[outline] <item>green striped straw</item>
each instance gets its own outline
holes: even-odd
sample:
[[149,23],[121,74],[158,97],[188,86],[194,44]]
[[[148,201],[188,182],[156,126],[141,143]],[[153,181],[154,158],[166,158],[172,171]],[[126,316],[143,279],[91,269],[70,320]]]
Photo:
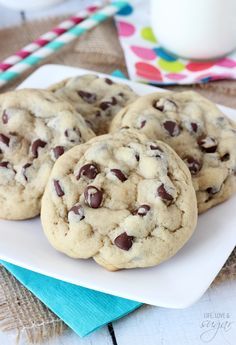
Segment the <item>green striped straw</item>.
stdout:
[[42,60],[56,52],[69,43],[82,35],[102,22],[108,19],[128,5],[128,3],[123,1],[115,1],[98,11],[93,14],[87,19],[70,29],[68,31],[46,45],[10,68],[4,72],[0,73],[0,87],[6,84],[10,81],[20,76],[24,72],[41,62]]

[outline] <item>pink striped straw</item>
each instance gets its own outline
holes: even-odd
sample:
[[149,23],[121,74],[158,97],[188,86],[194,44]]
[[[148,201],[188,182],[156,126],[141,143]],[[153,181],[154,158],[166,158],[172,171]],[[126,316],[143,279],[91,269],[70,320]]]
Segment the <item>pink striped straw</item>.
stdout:
[[87,18],[94,12],[98,10],[102,6],[95,5],[93,6],[89,6],[85,9],[77,13],[61,23],[50,31],[44,34],[34,41],[0,63],[0,73],[7,70],[31,54],[55,39],[57,37],[65,33],[69,29],[83,21]]

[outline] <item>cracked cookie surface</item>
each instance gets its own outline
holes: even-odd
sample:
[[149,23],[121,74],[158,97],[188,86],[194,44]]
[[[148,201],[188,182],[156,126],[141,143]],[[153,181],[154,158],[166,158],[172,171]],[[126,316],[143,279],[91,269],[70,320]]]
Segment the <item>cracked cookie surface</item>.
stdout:
[[82,143],[95,136],[91,129],[87,126],[82,116],[78,114],[70,104],[59,99],[49,91],[29,89],[10,92],[0,95],[0,202],[1,206],[0,211],[0,218],[9,219],[25,219],[33,217],[39,214],[41,203],[41,198],[51,170],[53,165],[57,158],[67,150],[75,145]]
[[71,103],[82,115],[93,130],[98,135],[103,134],[107,132],[112,118],[124,107],[136,99],[137,95],[132,91],[130,87],[124,84],[117,83],[108,78],[104,78],[91,74],[86,74],[86,75],[70,78],[51,86],[49,90]]
[[173,150],[163,142],[157,141],[151,141],[136,131],[128,131],[124,130],[114,135],[105,135],[97,137],[82,145],[73,148],[60,157],[55,164],[49,179],[42,201],[41,219],[45,233],[50,243],[58,250],[72,257],[86,259],[92,257],[99,264],[110,270],[115,270],[125,268],[146,267],[156,265],[174,255],[190,237],[196,225],[197,213],[196,196],[191,181],[191,176],[186,166]]
[[187,91],[188,92],[174,93],[175,92],[156,93],[141,97],[131,105],[120,112],[114,119],[111,125],[110,131],[113,132],[122,127],[135,128],[152,140],[158,139],[164,141],[172,147],[184,161],[190,170],[197,197],[199,213],[203,212],[212,207],[228,199],[236,190],[236,126],[211,102],[195,92]]

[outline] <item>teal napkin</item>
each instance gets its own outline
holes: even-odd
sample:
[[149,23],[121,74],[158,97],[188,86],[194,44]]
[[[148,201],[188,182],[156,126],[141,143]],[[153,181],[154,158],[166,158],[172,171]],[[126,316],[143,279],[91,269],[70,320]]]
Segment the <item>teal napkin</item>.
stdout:
[[[49,277],[0,260],[0,263],[24,285],[28,289],[44,303],[50,309],[72,329],[81,337],[85,336],[99,328],[109,323],[126,315],[141,306],[141,303],[107,294],[85,288]],[[123,78],[124,76],[121,71],[116,71],[111,74]]]
[[28,289],[44,303],[51,310],[81,337],[85,336],[99,328],[113,321],[126,315],[141,306],[141,303],[114,296],[85,288],[49,277],[0,260],[1,264],[11,273]]

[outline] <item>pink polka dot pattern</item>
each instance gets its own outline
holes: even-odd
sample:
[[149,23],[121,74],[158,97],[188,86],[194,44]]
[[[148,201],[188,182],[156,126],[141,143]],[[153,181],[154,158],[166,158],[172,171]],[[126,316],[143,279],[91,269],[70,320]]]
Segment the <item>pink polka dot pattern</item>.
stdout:
[[179,81],[185,79],[186,77],[186,75],[185,74],[173,73],[168,73],[170,74],[166,74],[166,77],[171,80],[175,81]]
[[129,37],[133,35],[135,31],[135,29],[134,25],[124,21],[118,21],[117,25],[118,29],[119,36],[124,37]]
[[161,71],[152,65],[144,62],[137,62],[135,65],[136,69],[136,73],[139,77],[143,77],[151,81],[162,81]]
[[227,79],[236,79],[236,52],[231,53],[226,57],[211,61],[192,61],[174,55],[159,44],[158,37],[155,36],[150,26],[150,19],[148,14],[149,6],[149,1],[141,0],[130,0],[129,5],[115,16],[117,26],[121,43],[124,50],[127,65],[130,76],[132,80],[148,82],[154,84],[182,84],[205,83],[212,80]]
[[225,58],[221,60],[215,63],[217,64],[215,65],[223,67],[232,68],[236,66],[236,61],[233,60],[229,58]]
[[216,63],[214,62],[189,62],[186,66],[186,67],[189,71],[196,72],[200,71],[205,70],[211,67]]
[[152,60],[156,58],[156,54],[155,53],[152,49],[140,47],[141,46],[132,46],[130,47],[134,54],[138,57],[145,60]]

